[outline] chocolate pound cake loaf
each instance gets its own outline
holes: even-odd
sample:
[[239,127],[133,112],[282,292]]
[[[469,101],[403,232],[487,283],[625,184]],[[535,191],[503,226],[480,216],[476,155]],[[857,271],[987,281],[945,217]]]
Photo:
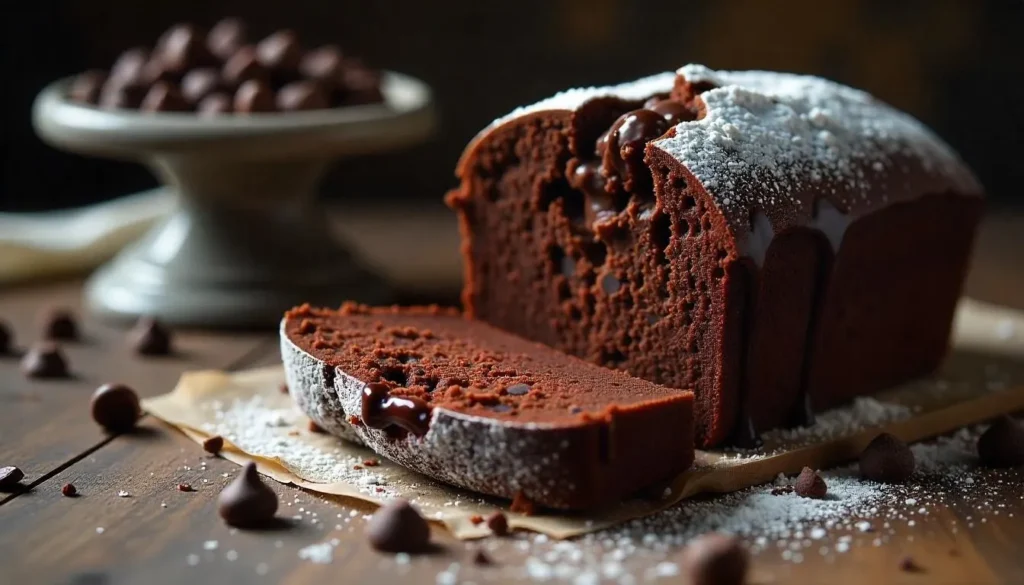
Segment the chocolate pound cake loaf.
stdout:
[[450,484],[491,495],[523,498],[539,505],[563,509],[585,509],[616,502],[648,486],[669,479],[688,468],[693,460],[693,395],[615,372],[437,308],[379,309],[347,305],[336,311],[303,306],[287,313],[281,327],[281,348],[290,392],[302,410],[324,430],[367,446],[397,463]]
[[943,359],[982,201],[980,185],[954,152],[919,122],[862,92],[818,78],[766,72],[719,72],[690,64],[677,71],[619,86],[568,91],[498,119],[469,144],[456,171],[462,183],[446,199],[460,218],[465,264],[464,304],[470,316],[587,359],[668,386],[695,390],[698,443],[708,447],[730,439],[742,444],[755,441],[759,430],[811,422],[814,412],[932,371]]

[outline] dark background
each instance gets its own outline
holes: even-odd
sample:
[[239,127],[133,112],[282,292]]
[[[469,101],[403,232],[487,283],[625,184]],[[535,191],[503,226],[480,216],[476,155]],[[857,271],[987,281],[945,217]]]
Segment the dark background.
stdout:
[[332,42],[378,66],[410,73],[433,85],[441,117],[440,128],[432,142],[401,153],[344,162],[325,187],[326,196],[352,202],[409,199],[437,202],[454,181],[451,172],[463,146],[486,123],[509,110],[570,86],[615,83],[699,61],[715,68],[765,68],[823,75],[870,91],[928,123],[961,152],[985,183],[996,205],[1024,203],[1018,187],[1024,180],[1022,133],[1024,129],[1024,3],[1020,0],[717,0],[695,1],[568,0],[497,2],[483,0],[235,1],[44,0],[7,4],[2,15],[2,180],[0,210],[32,210],[62,207],[106,199],[154,185],[147,171],[136,166],[82,158],[50,149],[35,137],[30,126],[30,105],[36,92],[50,80],[92,67],[107,68],[123,48],[150,44],[170,24],[185,20],[207,27],[223,15],[245,17],[257,37],[282,27],[295,28],[309,45]]

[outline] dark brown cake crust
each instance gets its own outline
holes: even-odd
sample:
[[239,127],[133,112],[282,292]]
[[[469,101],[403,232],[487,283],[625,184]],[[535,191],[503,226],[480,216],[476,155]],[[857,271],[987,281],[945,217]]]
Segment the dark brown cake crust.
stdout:
[[[754,442],[760,430],[813,422],[813,412],[932,371],[943,358],[982,202],[980,187],[955,155],[917,122],[862,93],[821,80],[757,72],[717,73],[692,65],[670,82],[643,80],[637,86],[661,86],[642,94],[637,87],[571,92],[497,121],[469,145],[458,166],[461,185],[446,198],[459,217],[465,268],[463,300],[468,314],[520,335],[667,386],[695,389],[697,438],[701,446]],[[669,125],[657,123],[651,112],[662,112]]]
[[315,309],[304,305],[287,313],[281,328],[282,351],[290,392],[304,412],[325,431],[369,446],[379,454],[439,480],[479,492],[509,498],[519,496],[543,506],[564,509],[588,509],[621,500],[650,485],[670,479],[690,466],[693,460],[693,394],[656,385],[621,373],[610,371],[439,308],[375,309],[347,304],[340,310]]

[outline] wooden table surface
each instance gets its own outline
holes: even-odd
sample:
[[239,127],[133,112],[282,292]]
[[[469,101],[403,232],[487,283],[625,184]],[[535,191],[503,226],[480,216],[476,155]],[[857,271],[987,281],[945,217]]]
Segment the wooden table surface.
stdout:
[[[133,355],[125,343],[123,331],[84,316],[84,341],[65,346],[75,375],[70,381],[32,382],[20,375],[17,358],[0,357],[0,465],[17,465],[25,471],[28,492],[0,495],[0,583],[332,583],[443,583],[458,562],[458,583],[504,582],[522,574],[530,536],[459,543],[438,528],[433,532],[441,550],[403,563],[371,550],[362,538],[366,505],[330,499],[271,482],[282,503],[281,516],[303,515],[287,528],[260,533],[227,529],[215,512],[216,494],[239,470],[232,462],[205,455],[197,445],[152,418],[143,419],[141,432],[108,438],[91,422],[87,406],[92,389],[108,381],[126,382],[146,397],[168,392],[183,371],[210,368],[234,370],[278,362],[276,338],[270,333],[177,333],[178,353],[175,357],[142,359]],[[802,563],[787,562],[774,550],[754,556],[751,583],[1024,583],[1024,496],[1006,498],[1004,513],[969,527],[971,511],[948,500],[915,526],[904,528],[883,546],[853,546],[847,554],[828,556],[808,555]],[[1024,302],[1024,217],[990,219],[981,237],[968,290],[974,295],[1021,306]],[[20,348],[36,338],[38,313],[51,306],[80,307],[80,283],[68,282],[0,290],[0,318],[12,324]],[[624,562],[639,584],[658,561],[679,561],[679,547],[643,554],[642,564]],[[337,538],[330,564],[319,564],[300,558],[301,548]],[[486,546],[498,564],[492,567],[475,567],[469,559],[479,546]],[[928,570],[921,573],[899,571],[899,559],[909,553]],[[602,559],[598,544],[580,543],[581,555]],[[61,495],[61,485],[73,482],[82,496],[69,499]],[[198,490],[187,494],[175,487],[185,481]],[[1015,478],[1024,495],[1020,473]]]

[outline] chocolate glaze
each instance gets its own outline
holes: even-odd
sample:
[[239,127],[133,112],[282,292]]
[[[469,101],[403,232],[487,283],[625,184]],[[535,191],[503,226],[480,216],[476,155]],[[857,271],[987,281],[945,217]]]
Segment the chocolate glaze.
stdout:
[[405,397],[391,396],[389,389],[386,385],[379,383],[370,383],[365,386],[362,395],[361,413],[363,422],[367,427],[375,429],[386,429],[392,426],[397,426],[417,436],[423,436],[428,431],[432,409],[425,401],[418,398],[409,396]]

